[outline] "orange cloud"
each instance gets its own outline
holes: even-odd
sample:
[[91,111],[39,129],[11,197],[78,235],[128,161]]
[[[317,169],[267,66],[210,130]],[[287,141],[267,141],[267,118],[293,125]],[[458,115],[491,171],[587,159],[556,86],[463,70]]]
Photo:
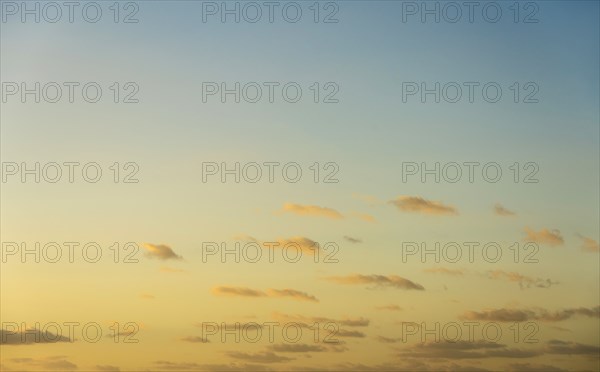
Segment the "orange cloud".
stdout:
[[267,294],[271,297],[290,297],[299,300],[315,302],[320,302],[315,296],[310,295],[305,292],[303,292],[291,289],[284,289],[280,290],[276,289],[269,289]]
[[183,258],[176,254],[169,246],[165,245],[158,245],[147,243],[145,243],[141,246],[146,250],[146,256],[150,258],[154,258],[162,260],[175,259],[180,260]]
[[303,216],[309,216],[324,217],[334,219],[342,219],[343,217],[339,212],[335,210],[330,208],[308,205],[302,205],[290,203],[285,203],[283,207],[283,211],[292,213]]
[[582,240],[582,245],[581,247],[583,251],[592,253],[596,253],[600,252],[600,245],[598,242],[591,238],[579,235],[579,236]]
[[400,196],[389,202],[396,206],[400,210],[404,212],[411,212],[432,215],[457,215],[458,211],[454,207],[445,205],[440,202],[427,200],[423,198],[414,196]]
[[269,289],[266,291],[257,290],[244,287],[219,286],[212,289],[213,294],[219,296],[257,297],[290,297],[290,298],[302,301],[319,302],[319,301],[316,297],[301,291],[290,289]]
[[389,287],[400,289],[424,290],[424,287],[407,279],[394,275],[387,276],[383,275],[365,275],[355,274],[350,276],[340,277],[330,277],[325,279],[341,284],[351,285],[372,284],[376,286]]
[[519,273],[515,272],[508,272],[500,270],[488,271],[488,276],[490,279],[505,280],[512,282],[518,282],[521,288],[537,287],[540,288],[548,288],[555,284],[559,283],[555,282],[549,279],[535,278],[523,275]]
[[525,231],[527,235],[524,240],[529,242],[533,242],[541,244],[546,244],[552,246],[564,245],[564,240],[559,231],[555,229],[555,230],[542,229],[538,232],[526,227]]
[[490,309],[479,312],[472,311],[468,311],[462,315],[461,319],[488,321],[511,322],[518,322],[534,320],[552,322],[563,321],[578,315],[593,318],[600,318],[600,306],[592,308],[573,308],[561,310],[553,312],[543,309],[508,309],[504,308],[498,309]]

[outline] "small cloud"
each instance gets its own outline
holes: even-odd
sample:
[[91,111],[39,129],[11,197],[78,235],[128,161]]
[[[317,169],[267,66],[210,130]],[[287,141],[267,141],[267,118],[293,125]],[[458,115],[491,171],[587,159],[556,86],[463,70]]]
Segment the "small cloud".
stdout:
[[524,240],[529,242],[533,242],[541,244],[546,244],[552,246],[564,245],[564,240],[560,233],[560,231],[555,229],[554,230],[544,229],[537,232],[527,227],[526,226],[525,231],[527,235]]
[[389,202],[394,205],[400,210],[404,212],[411,212],[432,215],[457,215],[458,211],[454,207],[445,205],[438,201],[430,201],[421,197],[413,196],[400,196]]
[[591,238],[580,235],[578,235],[582,241],[582,245],[581,247],[583,251],[592,253],[596,253],[600,252],[600,246],[599,242]]
[[165,245],[157,245],[148,243],[144,243],[142,246],[146,251],[146,256],[150,258],[155,258],[161,260],[167,260],[171,259],[180,260],[183,258],[176,254],[169,246]]
[[505,280],[518,283],[521,289],[534,287],[539,288],[549,288],[553,285],[560,284],[557,282],[553,281],[550,279],[536,278],[523,275],[516,272],[508,272],[501,270],[494,270],[487,273],[488,279],[501,280]]
[[293,289],[280,289],[282,290],[274,289],[269,289],[267,293],[271,297],[290,297],[297,300],[315,302],[320,302],[315,296],[310,295],[305,292],[298,291]]
[[318,352],[324,352],[329,349],[321,345],[313,344],[314,345],[306,344],[277,344],[269,346],[269,349],[275,352],[299,353]]
[[34,370],[64,371],[73,371],[78,369],[77,365],[67,360],[66,360],[64,356],[51,356],[49,357],[41,358],[37,359],[31,358],[14,358],[10,361],[22,365],[25,365],[16,370],[22,371],[27,370],[29,371]]
[[380,336],[377,336],[377,340],[382,343],[396,343],[404,340],[401,339],[403,338],[390,338],[382,336],[378,335]]
[[394,275],[387,276],[383,275],[365,275],[356,274],[342,277],[332,277],[326,278],[327,280],[341,284],[351,285],[372,284],[378,287],[390,287],[400,289],[424,290],[424,287],[407,279]]
[[366,318],[361,317],[357,318],[345,318],[340,320],[324,317],[310,317],[299,315],[293,315],[278,313],[273,313],[273,317],[278,320],[288,322],[293,322],[306,327],[309,328],[316,323],[325,326],[330,323],[336,323],[334,324],[350,327],[366,327],[370,324],[370,320]]
[[551,312],[544,309],[508,309],[504,308],[498,309],[490,309],[479,312],[471,311],[467,312],[460,318],[470,320],[492,321],[507,322],[516,322],[531,321],[535,320],[540,321],[555,322],[567,320],[575,316],[582,316],[592,318],[600,318],[600,306],[592,308],[572,308]]
[[547,342],[546,352],[550,354],[575,355],[589,355],[597,357],[600,353],[600,347],[592,345],[583,344],[570,341],[555,340],[551,340]]
[[142,293],[141,295],[140,293],[140,298],[145,299],[150,299],[148,300],[155,299],[155,296],[151,294],[147,293]]
[[242,287],[220,286],[213,288],[212,293],[218,296],[229,296],[252,297],[289,297],[297,300],[315,302],[320,302],[316,297],[301,291],[293,289],[269,289],[265,292],[263,291]]
[[344,236],[343,238],[347,241],[354,244],[362,243],[362,241],[361,239],[348,236]]
[[290,203],[285,203],[283,207],[283,211],[303,216],[309,216],[324,217],[334,219],[342,219],[343,217],[339,212],[333,209],[324,207],[308,205],[302,205]]
[[383,203],[376,197],[371,195],[367,195],[363,194],[353,193],[352,196],[354,198],[370,205],[371,206],[377,205]]
[[512,211],[507,209],[500,204],[499,203],[494,206],[494,211],[496,215],[503,216],[514,216],[517,214],[516,213]]
[[252,362],[257,363],[276,363],[287,362],[293,360],[293,358],[283,357],[285,356],[280,356],[272,352],[246,353],[244,352],[230,351],[225,354],[231,358]]
[[267,294],[258,290],[254,290],[249,288],[241,287],[219,286],[212,289],[213,294],[218,295],[232,296],[255,297],[263,297]]

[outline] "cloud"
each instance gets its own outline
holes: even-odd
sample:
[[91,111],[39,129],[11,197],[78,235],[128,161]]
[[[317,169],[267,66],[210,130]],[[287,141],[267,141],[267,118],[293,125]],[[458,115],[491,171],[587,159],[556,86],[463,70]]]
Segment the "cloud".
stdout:
[[314,256],[320,249],[319,243],[309,238],[301,236],[297,236],[290,238],[285,238],[277,239],[274,241],[262,242],[251,236],[241,234],[235,237],[236,240],[256,243],[260,248],[269,250],[272,249],[296,249],[304,253],[307,253]]
[[397,311],[401,311],[403,310],[400,306],[396,305],[385,305],[383,306],[377,306],[376,309],[379,310]]
[[40,370],[38,369],[53,371],[72,371],[78,369],[77,365],[73,363],[68,360],[63,356],[52,356],[48,357],[36,359],[32,358],[15,358],[10,360],[11,362],[22,365],[17,369],[21,371],[26,370],[33,370],[31,369]]
[[494,270],[487,273],[488,278],[495,280],[506,280],[512,282],[518,282],[521,289],[533,287],[542,288],[549,288],[553,285],[560,283],[555,282],[550,279],[536,278],[523,275],[516,272],[508,272],[500,270]]
[[357,338],[363,338],[367,336],[362,332],[354,330],[337,329],[336,331],[332,331],[331,335],[334,339],[336,337]]
[[141,295],[140,293],[140,298],[145,299],[155,299],[155,296],[151,294],[147,293],[142,293]]
[[287,239],[278,239],[276,242],[279,244],[274,248],[289,249],[292,247],[296,248],[305,253],[308,253],[314,255],[320,248],[318,243],[310,239],[305,237],[298,236]]
[[380,336],[377,336],[377,340],[382,343],[396,343],[402,341],[402,338],[390,338],[382,336],[378,335]]
[[515,322],[530,321],[534,320],[552,322],[563,321],[571,318],[575,316],[581,316],[593,318],[600,318],[600,306],[592,308],[573,308],[561,310],[553,312],[543,309],[505,309],[507,308],[485,310],[480,312],[469,311],[462,315],[462,319],[472,320],[510,322]]
[[377,205],[382,203],[383,202],[376,197],[371,195],[367,195],[363,194],[353,193],[352,196],[353,198],[361,201],[370,205],[371,206]]
[[354,274],[349,276],[339,277],[328,277],[327,280],[341,284],[351,285],[372,284],[378,287],[390,287],[398,289],[415,290],[424,290],[424,287],[407,279],[394,275],[384,276],[386,275],[366,275]]
[[432,215],[457,215],[458,211],[454,207],[445,205],[443,203],[436,201],[430,201],[421,197],[413,196],[400,196],[389,202],[394,205],[400,210],[404,212],[411,212]]
[[218,287],[213,288],[212,292],[216,295],[242,296],[247,297],[265,297],[267,294],[261,291],[243,287],[218,286]]
[[356,218],[360,219],[366,222],[374,223],[377,221],[375,217],[369,214],[358,212],[352,212],[351,215]]
[[180,260],[183,258],[176,254],[169,246],[165,245],[157,245],[148,243],[144,243],[142,246],[146,251],[146,256],[150,258],[155,258],[161,260],[167,260],[171,259]]
[[540,355],[541,352],[534,350],[526,350],[514,348],[508,348],[506,345],[483,340],[477,341],[472,341],[460,340],[455,342],[429,342],[416,344],[405,349],[399,350],[399,356],[403,358],[422,358],[426,360],[433,359],[469,359],[492,358],[528,358]]
[[272,352],[246,353],[244,352],[229,351],[225,354],[231,358],[257,363],[275,363],[288,362],[295,359],[277,355]]
[[354,244],[362,243],[362,240],[358,238],[354,238],[349,236],[344,236],[343,238],[347,241]]
[[269,345],[269,349],[275,352],[281,352],[294,353],[301,352],[299,353],[316,352],[324,352],[329,350],[325,346],[314,344],[316,345],[304,344],[277,344],[275,345]]
[[274,289],[269,289],[267,294],[271,297],[290,297],[299,300],[315,302],[320,302],[315,296],[310,295],[305,292],[298,291],[293,289],[280,289],[282,290]]
[[586,252],[595,253],[599,253],[600,251],[600,246],[599,242],[591,238],[580,235],[579,236],[582,241],[582,244],[581,249]]
[[253,297],[289,297],[298,300],[304,301],[319,302],[319,300],[314,296],[298,290],[290,289],[268,289],[267,292],[243,287],[219,286],[212,289],[213,294],[220,296],[230,296]]
[[209,343],[210,341],[206,338],[199,337],[195,336],[189,336],[187,337],[181,338],[181,341],[192,343]]
[[346,326],[351,327],[366,327],[370,325],[370,320],[366,318],[361,317],[355,318],[350,318],[336,319],[325,317],[314,317],[316,316],[309,317],[301,315],[292,315],[275,312],[273,314],[273,318],[279,320],[279,321],[299,323],[308,327],[318,322],[320,326],[324,326],[328,323],[334,323],[338,325]]
[[587,345],[569,341],[555,340],[550,340],[547,344],[545,351],[550,354],[577,355],[591,355],[598,356],[600,353],[600,347],[592,345]]
[[464,270],[460,269],[450,269],[440,267],[436,268],[431,268],[425,269],[422,271],[432,273],[437,273],[454,276],[461,276],[464,274]]
[[544,364],[519,363],[518,363],[511,363],[506,370],[510,371],[521,372],[565,372],[569,370],[562,369],[554,366]]
[[324,217],[334,219],[342,219],[343,217],[339,212],[335,210],[330,208],[308,205],[302,205],[290,203],[285,203],[283,207],[283,211],[303,216],[307,216]]
[[526,226],[525,231],[527,235],[524,239],[525,241],[538,243],[541,244],[546,244],[552,246],[564,245],[564,240],[559,231],[555,229],[553,230],[543,229],[537,232],[527,227]]
[[517,214],[516,213],[507,209],[500,204],[496,204],[494,207],[494,211],[496,215],[503,216],[514,216]]
[[32,329],[34,328],[23,331],[15,331],[15,332],[3,329],[0,329],[0,345],[25,345],[42,344],[62,342],[72,342],[72,340],[67,337],[47,331],[44,332],[38,329]]

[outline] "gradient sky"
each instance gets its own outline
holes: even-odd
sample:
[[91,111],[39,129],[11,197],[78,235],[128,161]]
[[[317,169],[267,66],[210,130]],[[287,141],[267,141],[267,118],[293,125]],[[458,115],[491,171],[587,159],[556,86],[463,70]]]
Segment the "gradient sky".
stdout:
[[[539,23],[513,23],[510,2],[498,1],[504,12],[500,22],[421,23],[416,17],[402,23],[402,1],[337,1],[339,23],[313,23],[308,8],[313,2],[299,1],[305,13],[300,22],[221,23],[216,17],[202,23],[202,1],[139,1],[138,23],[113,23],[107,9],[113,2],[98,1],[106,13],[100,22],[23,23],[13,15],[0,24],[0,78],[1,82],[98,82],[105,90],[101,103],[22,103],[14,96],[0,106],[2,162],[98,162],[106,172],[101,182],[20,183],[16,176],[1,184],[1,241],[5,242],[97,242],[104,248],[102,261],[90,265],[77,256],[74,263],[37,263],[12,257],[1,263],[0,318],[5,323],[97,322],[107,331],[113,322],[139,324],[138,344],[76,341],[38,344],[1,343],[1,370],[110,370],[133,371],[178,370],[367,370],[511,370],[599,370],[600,110],[600,9],[598,1],[537,1]],[[208,343],[191,343],[182,339],[200,336],[202,322],[282,321],[284,315],[333,319],[369,319],[365,327],[339,326],[360,333],[362,337],[340,337],[342,351],[327,347],[325,352],[282,352],[269,343],[222,343],[217,336]],[[218,259],[202,260],[202,242],[226,242],[230,248],[242,234],[262,242],[298,237],[339,244],[338,263],[314,263],[307,257],[298,262],[221,263]],[[402,242],[450,242],[499,242],[508,258],[510,244],[538,243],[538,263],[486,262],[402,262]],[[485,354],[486,348],[477,342],[433,345],[414,339],[401,343],[402,322],[463,322],[470,311],[501,325],[505,333],[497,346],[506,354]],[[253,162],[298,162],[305,172],[300,183],[284,182],[278,173],[275,183],[202,182],[202,162]],[[214,97],[202,103],[202,82],[253,82],[299,82],[305,94],[300,102],[222,103]],[[402,101],[402,82],[454,82],[497,82],[504,88],[502,101],[491,105],[477,95],[474,103]],[[420,182],[416,175],[403,183],[402,162],[498,162],[505,173],[499,183],[487,183],[478,175],[474,183]],[[330,278],[357,275],[399,276],[422,286],[424,290],[385,286],[381,283],[344,284]],[[539,326],[536,344],[512,341],[506,316],[519,313]],[[318,303],[293,296],[224,296],[219,287],[241,287],[269,293],[269,289],[293,289],[318,298]],[[116,81],[139,84],[138,104],[113,104],[107,87]],[[308,87],[315,82],[336,82],[340,87],[337,104],[313,104]],[[139,263],[113,263],[107,248],[115,242],[137,242]],[[139,164],[138,184],[112,183],[108,167],[115,162]],[[508,87],[516,81],[537,83],[539,104],[514,103]],[[537,183],[513,183],[508,167],[514,163],[538,163]],[[314,183],[308,166],[336,162],[338,183]],[[335,209],[343,218],[329,218],[321,213],[295,214],[302,205]],[[419,200],[454,207],[458,213],[445,215],[427,210]],[[162,244],[184,259],[144,254]],[[494,213],[496,203],[515,213],[511,217]],[[394,311],[377,309],[390,304],[402,309]],[[353,244],[343,236],[362,240]],[[315,345],[309,337],[301,343]]]

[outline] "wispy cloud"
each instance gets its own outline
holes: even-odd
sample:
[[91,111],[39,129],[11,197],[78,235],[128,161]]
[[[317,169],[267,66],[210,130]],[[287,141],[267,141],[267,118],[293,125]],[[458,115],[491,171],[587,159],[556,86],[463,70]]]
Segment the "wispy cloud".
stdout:
[[438,201],[432,201],[416,196],[398,196],[395,200],[391,200],[390,203],[396,206],[400,210],[404,212],[420,213],[430,215],[457,215],[458,211],[453,207]]
[[168,260],[172,259],[181,261],[182,257],[178,255],[173,251],[171,247],[163,244],[158,245],[149,243],[145,243],[141,246],[146,250],[146,257],[153,258],[161,260]]
[[530,242],[534,242],[540,244],[546,244],[552,246],[564,245],[564,240],[559,230],[553,229],[555,230],[543,229],[539,231],[535,231],[527,227],[526,226],[525,231],[527,235],[524,240]]
[[498,203],[494,207],[494,211],[496,215],[503,216],[514,216],[517,214],[516,213],[512,211],[505,208],[505,207]]
[[549,288],[553,285],[559,284],[559,283],[550,279],[537,278],[526,276],[516,272],[508,272],[501,270],[494,270],[487,273],[488,278],[498,280],[505,280],[518,283],[522,289],[527,288],[535,287],[540,288]]
[[469,311],[463,314],[461,318],[469,320],[494,321],[505,322],[515,322],[530,321],[534,320],[552,322],[563,321],[571,318],[575,316],[582,316],[592,318],[600,318],[600,306],[592,308],[571,308],[552,312],[544,309],[509,309],[505,308],[495,309],[490,309],[478,312],[474,311]]
[[578,235],[581,240],[582,240],[582,244],[581,249],[586,252],[595,253],[596,253],[600,252],[600,246],[599,242],[591,238],[580,235]]
[[394,275],[368,275],[354,274],[352,275],[339,277],[328,277],[327,280],[341,284],[350,285],[370,284],[379,287],[390,287],[398,289],[417,290],[424,290],[424,287],[407,279]]
[[283,207],[283,212],[293,213],[294,214],[303,216],[322,217],[333,219],[342,219],[344,216],[337,211],[330,208],[311,205],[304,205],[289,203],[285,203]]
[[362,240],[360,238],[356,238],[349,236],[345,235],[347,236],[342,237],[347,241],[354,244],[362,243]]
[[293,289],[269,289],[266,291],[252,289],[244,287],[219,286],[212,289],[213,294],[220,296],[256,297],[287,297],[298,300],[304,301],[315,302],[319,301],[316,297],[307,293]]
[[366,318],[361,317],[355,318],[351,318],[335,319],[327,317],[310,316],[298,315],[293,315],[275,312],[273,314],[273,318],[280,321],[287,322],[292,322],[302,324],[309,326],[315,323],[322,325],[329,323],[334,323],[342,326],[355,327],[366,327],[370,325],[370,320]]
[[374,223],[377,221],[375,217],[371,215],[366,213],[356,212],[351,212],[351,215],[356,218],[360,219],[366,222]]
[[292,358],[281,356],[269,351],[254,353],[249,353],[234,351],[227,351],[226,355],[234,359],[242,360],[255,363],[275,363],[288,362],[295,359]]

